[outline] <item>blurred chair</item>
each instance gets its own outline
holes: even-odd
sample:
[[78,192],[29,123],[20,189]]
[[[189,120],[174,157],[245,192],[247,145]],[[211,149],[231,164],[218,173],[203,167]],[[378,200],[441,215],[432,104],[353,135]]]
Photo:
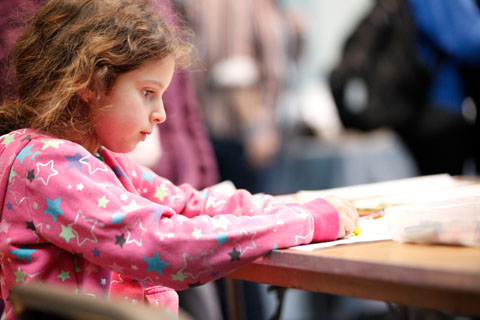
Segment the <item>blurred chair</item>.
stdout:
[[32,284],[32,285],[16,287],[10,294],[10,298],[14,307],[15,313],[19,320],[40,320],[44,319],[57,320],[155,320],[168,319],[190,320],[192,319],[180,309],[178,318],[174,315],[163,310],[153,308],[139,305],[130,304],[126,304],[121,301],[96,299],[83,295],[76,294],[69,290],[52,287],[39,284]]

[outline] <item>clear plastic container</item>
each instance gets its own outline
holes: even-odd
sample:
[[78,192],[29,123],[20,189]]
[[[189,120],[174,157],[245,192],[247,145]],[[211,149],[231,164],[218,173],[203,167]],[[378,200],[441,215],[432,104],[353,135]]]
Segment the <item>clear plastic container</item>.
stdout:
[[442,244],[473,246],[480,247],[480,197],[470,197],[466,198],[430,203],[424,203],[416,205],[406,205],[386,208],[385,212],[388,228],[393,240],[403,242]]

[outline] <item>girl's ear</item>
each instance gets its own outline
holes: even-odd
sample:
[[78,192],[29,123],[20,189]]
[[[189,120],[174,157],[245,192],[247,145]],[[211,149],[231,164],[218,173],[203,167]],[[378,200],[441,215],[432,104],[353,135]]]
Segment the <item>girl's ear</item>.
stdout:
[[97,96],[94,91],[87,89],[82,89],[77,92],[77,93],[81,100],[82,100],[88,104],[90,104],[96,100],[96,96]]

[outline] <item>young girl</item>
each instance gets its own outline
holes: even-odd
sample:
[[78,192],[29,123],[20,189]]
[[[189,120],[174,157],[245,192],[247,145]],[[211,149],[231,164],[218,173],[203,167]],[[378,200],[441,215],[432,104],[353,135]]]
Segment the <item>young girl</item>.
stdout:
[[318,199],[303,205],[275,199],[270,196],[255,197],[242,189],[229,196],[206,189],[198,192],[189,185],[176,186],[118,153],[128,153],[153,130],[153,126],[166,120],[162,97],[171,80],[176,65],[185,61],[189,47],[153,13],[147,0],[52,0],[42,7],[17,42],[13,56],[17,85],[17,96],[0,108],[0,182],[1,205],[0,227],[1,295],[6,302],[4,318],[11,319],[15,317],[7,297],[12,287],[36,281],[69,287],[78,292],[92,296],[111,296],[160,306],[176,312],[178,303],[176,291],[200,285],[223,276],[274,249],[343,237],[353,231],[359,215],[347,202],[339,198]]

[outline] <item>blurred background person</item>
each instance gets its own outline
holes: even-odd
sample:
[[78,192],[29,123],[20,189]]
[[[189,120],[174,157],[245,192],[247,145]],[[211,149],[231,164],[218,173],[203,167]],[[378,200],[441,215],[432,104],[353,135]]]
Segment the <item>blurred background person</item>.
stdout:
[[21,27],[25,25],[26,21],[45,0],[13,0],[9,1],[0,1],[0,102],[3,100],[4,96],[11,93],[13,89],[13,73],[8,63],[8,57],[9,53],[20,33]]
[[[417,123],[403,135],[419,167],[421,174],[449,173],[453,175],[468,174],[476,174],[480,172],[478,119],[477,114],[480,77],[480,10],[476,0],[408,0],[412,11],[414,22],[418,32],[418,44],[420,58],[431,74],[427,106]],[[477,129],[474,128],[477,121]]]
[[380,127],[391,129],[401,137],[413,159],[420,175],[446,173],[454,175],[479,173],[477,132],[475,125],[479,99],[480,35],[477,30],[480,22],[480,12],[476,0],[447,1],[443,0],[377,0],[372,2],[373,8],[350,33],[343,47],[341,59],[330,74],[330,84],[343,124],[347,127],[369,132]]
[[244,188],[254,193],[264,191],[262,184],[269,169],[277,156],[280,145],[280,135],[276,121],[276,107],[279,93],[284,84],[287,59],[286,54],[284,22],[273,0],[244,1],[228,0],[183,0],[178,2],[183,10],[186,19],[194,32],[201,68],[196,74],[197,90],[217,159],[222,180],[230,180],[239,188]]

